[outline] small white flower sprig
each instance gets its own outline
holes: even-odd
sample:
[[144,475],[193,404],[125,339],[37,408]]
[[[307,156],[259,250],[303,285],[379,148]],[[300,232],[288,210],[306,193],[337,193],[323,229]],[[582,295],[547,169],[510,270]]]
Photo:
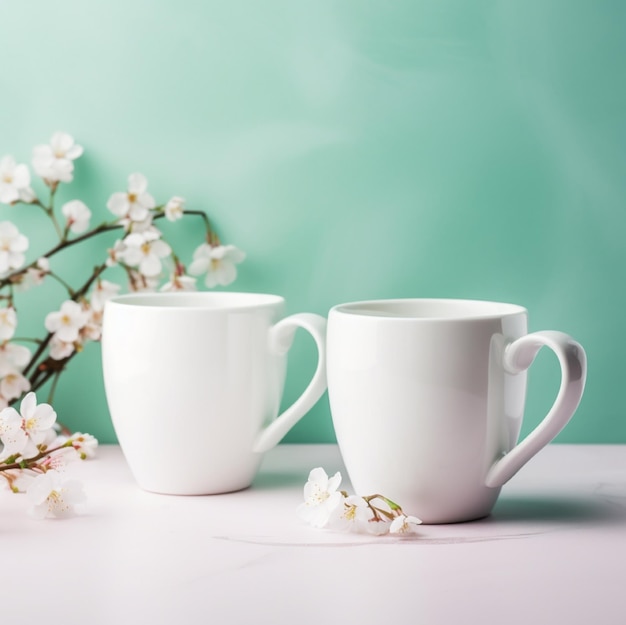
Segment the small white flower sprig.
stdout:
[[364,496],[348,495],[347,491],[338,491],[342,478],[340,472],[336,472],[330,479],[323,468],[319,467],[312,470],[304,487],[304,502],[297,507],[297,514],[314,528],[326,528],[339,531],[348,531],[378,535],[389,534],[408,535],[417,533],[418,526],[423,522],[415,516],[406,515],[398,504],[379,494]]
[[[33,149],[32,168],[47,190],[48,199],[43,201],[31,186],[31,174],[27,165],[18,163],[12,155],[0,159],[0,203],[21,211],[20,205],[39,207],[50,220],[59,240],[47,252],[34,256],[34,261],[26,262],[29,240],[11,221],[0,221],[0,409],[15,403],[28,391],[35,391],[50,382],[48,402],[52,401],[59,377],[73,357],[82,351],[86,342],[100,340],[103,309],[106,301],[120,291],[121,285],[103,279],[102,274],[115,265],[125,273],[130,291],[160,290],[165,291],[196,291],[196,276],[203,276],[206,288],[230,284],[237,276],[236,266],[246,255],[233,245],[223,245],[204,211],[187,209],[183,198],[175,196],[160,206],[148,191],[148,181],[140,172],[129,175],[126,190],[112,193],[105,205],[114,217],[90,228],[92,212],[81,200],[73,199],[56,208],[55,199],[60,185],[73,181],[74,163],[84,152],[68,133],[56,132],[48,144],[38,145]],[[16,294],[50,279],[55,280],[67,291],[67,298],[42,321],[47,333],[42,338],[15,337],[18,322]],[[54,257],[60,252],[93,237],[117,229],[122,233],[110,249],[106,249],[79,286],[71,286],[54,268]],[[204,225],[204,241],[196,248],[188,270],[155,224],[156,220],[164,219],[173,223],[189,215],[200,218]],[[33,353],[24,343],[35,345]]]
[[59,436],[55,429],[56,413],[48,403],[37,404],[35,393],[29,392],[22,400],[19,413],[14,407],[7,407],[0,411],[0,440],[3,446],[0,456],[0,475],[13,493],[25,493],[31,505],[31,515],[38,518],[71,516],[75,510],[74,505],[85,502],[85,495],[81,482],[65,478],[64,471],[69,463],[94,456],[98,444],[96,439],[89,434],[75,433],[70,436]]

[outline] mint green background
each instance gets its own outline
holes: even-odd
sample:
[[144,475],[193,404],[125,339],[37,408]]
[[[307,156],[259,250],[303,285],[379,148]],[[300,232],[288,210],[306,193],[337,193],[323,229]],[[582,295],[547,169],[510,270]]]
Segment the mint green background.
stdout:
[[[620,1],[546,0],[525,2],[414,0],[275,0],[86,2],[82,0],[0,0],[0,152],[30,162],[31,146],[47,141],[54,130],[69,131],[87,150],[76,166],[76,182],[62,190],[60,200],[84,199],[99,221],[109,217],[104,204],[113,191],[124,189],[128,173],[144,172],[158,201],[182,194],[190,207],[208,211],[224,241],[234,243],[249,254],[233,289],[273,292],[286,296],[289,310],[325,313],[335,303],[366,298],[443,296],[497,299],[523,304],[530,310],[530,329],[562,329],[586,345],[589,359],[589,385],[579,411],[558,440],[562,442],[626,442],[623,362],[626,248],[624,241],[626,222],[626,3]],[[105,406],[97,344],[71,363],[54,402],[62,420],[107,442],[115,438]],[[531,373],[525,433],[538,423],[557,392],[557,359],[542,352]],[[12,219],[30,236],[32,258],[53,240],[51,229],[34,207],[0,207],[0,219]],[[57,308],[62,293],[52,285],[23,297],[20,334],[38,331],[46,312]],[[332,441],[333,432],[326,398],[287,436],[289,441]],[[295,342],[285,401],[298,395],[312,369],[313,347],[305,335]],[[102,242],[54,262],[77,280],[86,275]],[[187,261],[198,242],[197,221],[163,227],[182,246]]]

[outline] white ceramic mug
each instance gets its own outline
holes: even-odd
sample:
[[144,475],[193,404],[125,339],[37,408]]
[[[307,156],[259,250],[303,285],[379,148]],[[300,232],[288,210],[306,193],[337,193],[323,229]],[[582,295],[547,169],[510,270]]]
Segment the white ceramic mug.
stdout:
[[[564,427],[579,405],[586,378],[585,350],[567,334],[552,331],[527,333],[527,310],[512,304],[462,300],[413,300],[366,301],[340,305],[330,310],[327,334],[327,371],[330,406],[339,447],[355,492],[361,495],[379,493],[398,503],[405,511],[421,518],[426,523],[442,523],[474,520],[490,513],[502,486]],[[528,368],[542,345],[555,351],[563,375],[558,395],[548,415],[522,442],[518,442],[524,409]]]
[[[234,491],[250,486],[265,451],[276,445],[287,432],[315,403],[326,389],[325,366],[325,318],[305,312],[283,318],[284,300],[279,296],[247,293],[200,292],[196,293],[154,293],[122,295],[109,300],[105,306],[102,339],[103,372],[107,402],[118,441],[138,484],[148,491],[173,494],[212,494]],[[283,392],[286,370],[286,356],[298,327],[306,329],[313,337],[318,347],[318,364],[311,381],[303,393],[287,410],[277,417]]]

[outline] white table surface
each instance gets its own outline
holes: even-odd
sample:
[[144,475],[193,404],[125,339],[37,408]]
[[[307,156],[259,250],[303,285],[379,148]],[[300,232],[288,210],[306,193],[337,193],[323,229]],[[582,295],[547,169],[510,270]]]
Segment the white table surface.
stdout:
[[25,497],[5,491],[0,494],[0,612],[6,624],[179,624],[188,623],[251,624],[324,623],[457,625],[467,623],[510,625],[524,624],[619,625],[626,624],[626,496],[610,502],[601,494],[604,488],[626,490],[626,446],[548,446],[505,486],[492,516],[477,522],[440,526],[422,526],[419,537],[408,539],[336,533],[307,527],[295,514],[309,470],[320,465],[329,473],[343,469],[337,447],[329,445],[281,445],[267,455],[252,488],[233,494],[205,497],[162,496],[141,491],[135,484],[118,446],[101,446],[97,458],[79,464],[74,471],[84,483],[89,500],[72,519],[38,521],[28,517]]

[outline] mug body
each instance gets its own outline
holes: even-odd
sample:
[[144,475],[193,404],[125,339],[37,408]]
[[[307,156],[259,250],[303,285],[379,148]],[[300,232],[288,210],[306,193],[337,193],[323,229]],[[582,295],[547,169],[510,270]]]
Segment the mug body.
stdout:
[[445,523],[471,520],[490,514],[500,489],[485,486],[486,473],[494,462],[514,446],[519,435],[525,402],[526,374],[511,375],[503,370],[502,359],[505,344],[527,333],[527,314],[524,308],[510,304],[464,300],[416,300],[381,300],[335,306],[329,313],[327,343],[328,390],[333,423],[341,453],[353,487],[359,495],[381,494],[399,504],[407,514],[414,514],[427,523]]
[[251,484],[262,456],[252,451],[254,441],[260,430],[277,415],[284,386],[286,358],[268,350],[268,330],[283,316],[284,300],[279,296],[241,293],[203,293],[142,293],[119,296],[106,303],[103,322],[102,353],[105,390],[112,421],[119,443],[138,484],[146,490],[172,494],[214,494],[242,489]]

